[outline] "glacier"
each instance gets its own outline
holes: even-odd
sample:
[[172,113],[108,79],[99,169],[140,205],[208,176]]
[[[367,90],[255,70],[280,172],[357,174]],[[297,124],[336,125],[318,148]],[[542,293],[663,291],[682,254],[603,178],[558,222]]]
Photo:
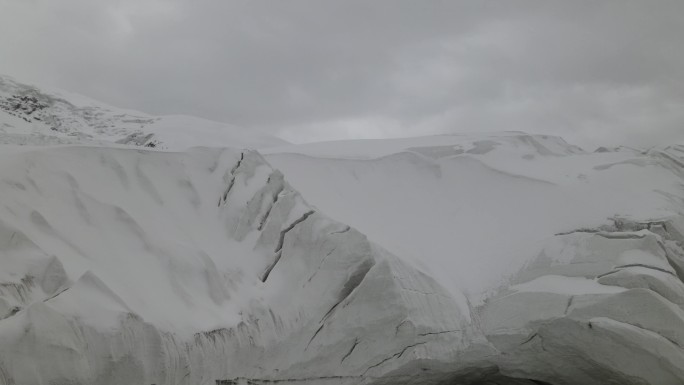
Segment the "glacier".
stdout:
[[[498,384],[502,385],[629,384],[681,384],[684,380],[684,146],[673,145],[641,150],[621,147],[588,152],[555,137],[512,132],[291,145],[259,134],[227,130],[195,118],[154,119],[156,123],[118,123],[120,110],[94,101],[91,119],[83,118],[83,98],[41,91],[4,78],[5,95],[25,97],[18,109],[0,110],[0,288],[0,384],[112,384],[252,385],[267,384]],[[64,122],[56,132],[44,124],[47,115]],[[31,112],[33,98],[48,106]],[[204,131],[221,133],[202,137]]]

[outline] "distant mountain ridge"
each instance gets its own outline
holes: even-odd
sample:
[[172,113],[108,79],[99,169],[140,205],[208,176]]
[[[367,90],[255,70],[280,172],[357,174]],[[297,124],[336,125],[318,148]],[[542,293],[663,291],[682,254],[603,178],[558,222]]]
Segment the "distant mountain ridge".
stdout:
[[0,143],[39,145],[50,144],[114,143],[148,147],[159,147],[171,150],[180,150],[194,146],[207,146],[247,148],[261,148],[287,144],[287,142],[267,134],[200,118],[180,115],[168,116],[156,116],[136,111],[118,108],[78,95],[62,91],[48,91],[19,82],[7,76],[0,75]]

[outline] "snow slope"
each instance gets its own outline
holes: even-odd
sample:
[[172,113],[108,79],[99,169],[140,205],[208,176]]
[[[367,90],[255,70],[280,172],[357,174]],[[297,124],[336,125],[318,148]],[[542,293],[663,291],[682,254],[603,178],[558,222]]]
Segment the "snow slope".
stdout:
[[[666,147],[642,153],[633,151],[586,153],[557,139],[516,133],[478,138],[454,136],[401,141],[337,144],[331,158],[309,153],[312,145],[272,149],[267,158],[285,173],[276,170],[256,151],[197,148],[178,153],[118,147],[67,146],[49,147],[1,146],[0,172],[0,384],[263,384],[283,382],[298,384],[438,384],[442,383],[559,384],[679,384],[684,378],[684,356],[678,347],[684,343],[684,235],[681,191],[684,166],[681,147]],[[316,205],[309,205],[296,189],[301,189]],[[327,213],[343,218],[343,224],[327,217]]]
[[0,262],[0,384],[213,384],[215,380],[239,377],[339,379],[338,383],[356,383],[394,372],[393,378],[412,377],[418,355],[432,360],[422,364],[436,379],[445,376],[443,366],[457,355],[472,350],[472,356],[450,369],[466,369],[494,350],[470,322],[469,308],[462,297],[448,295],[434,280],[412,268],[345,225],[333,221],[309,206],[257,152],[200,148],[181,153],[98,147],[21,148],[5,146],[0,154]]
[[668,146],[641,152],[628,148],[602,149],[589,154],[556,138],[515,133],[480,136],[458,135],[394,140],[323,143],[266,150],[268,161],[283,171],[295,186],[317,207],[362,232],[430,276],[454,296],[464,293],[475,308],[471,310],[471,320],[500,354],[491,361],[502,377],[493,383],[519,383],[510,378],[533,380],[544,384],[681,384],[684,380],[684,256],[684,180],[684,146]]
[[554,234],[609,223],[609,218],[621,217],[648,220],[667,218],[681,212],[681,179],[662,163],[659,155],[627,152],[586,153],[556,137],[534,136],[521,133],[504,133],[478,137],[459,135],[391,140],[320,143],[263,150],[270,163],[285,173],[295,188],[302,192],[310,202],[333,217],[351,225],[391,251],[414,262],[454,292],[465,291],[475,295],[497,288],[505,277],[521,265],[536,247]]
[[[115,109],[71,95],[60,97],[2,78],[0,166],[0,385],[108,384],[253,385],[279,384],[372,385],[436,384],[565,385],[583,384],[680,385],[684,377],[684,146],[665,146],[644,151],[619,147],[586,152],[557,138],[513,132],[400,139],[287,145],[275,139],[188,117],[155,117]],[[258,151],[225,147],[273,147]],[[216,147],[186,148],[204,142]]]
[[111,144],[112,142],[174,150],[180,150],[198,146],[204,146],[246,148],[259,148],[287,144],[283,140],[252,130],[247,130],[222,123],[194,117],[178,115],[166,116],[153,116],[140,112],[113,107],[83,96],[59,90],[46,90],[21,83],[9,77],[0,75],[0,143],[37,145],[48,144]]

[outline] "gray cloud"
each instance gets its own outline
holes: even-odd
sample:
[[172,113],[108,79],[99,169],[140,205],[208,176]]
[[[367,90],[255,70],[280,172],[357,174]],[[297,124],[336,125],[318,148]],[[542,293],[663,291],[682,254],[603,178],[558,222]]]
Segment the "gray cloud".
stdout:
[[644,146],[684,140],[684,50],[682,46],[684,2],[627,0],[519,1],[303,0],[276,1],[254,0],[230,1],[200,0],[0,0],[0,71],[22,79],[79,92],[110,103],[154,113],[186,113],[268,131],[297,142],[356,137],[406,136],[450,132],[519,130],[557,134],[587,147],[621,143]]

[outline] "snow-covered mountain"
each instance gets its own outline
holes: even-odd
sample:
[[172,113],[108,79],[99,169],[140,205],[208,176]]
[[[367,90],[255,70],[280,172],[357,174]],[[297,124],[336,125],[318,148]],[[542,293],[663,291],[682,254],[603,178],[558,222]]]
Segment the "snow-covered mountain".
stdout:
[[110,106],[83,96],[59,90],[52,91],[21,83],[7,76],[0,75],[0,143],[37,145],[52,144],[103,144],[116,143],[159,148],[169,150],[181,150],[196,146],[222,146],[240,148],[260,148],[286,144],[284,140],[253,130],[247,130],[221,123],[195,117],[179,115],[165,116],[154,116],[140,112]]
[[[684,146],[667,146],[644,151],[617,147],[588,153],[557,138],[515,132],[290,145],[242,131],[228,131],[221,141],[202,138],[207,125],[175,131],[149,131],[156,123],[135,128],[115,119],[116,130],[96,127],[116,115],[100,105],[96,120],[87,120],[71,98],[40,109],[25,95],[5,97],[9,107],[4,144],[0,145],[0,384],[110,384],[255,385],[278,384],[507,384],[511,385],[630,384],[679,384],[684,383]],[[49,129],[50,116],[75,117],[56,131]],[[145,140],[114,144],[138,131]],[[229,148],[231,143],[249,143],[260,151]],[[206,140],[219,146],[177,150]],[[21,146],[15,144],[68,144],[72,146]],[[148,150],[149,139],[164,144]]]

